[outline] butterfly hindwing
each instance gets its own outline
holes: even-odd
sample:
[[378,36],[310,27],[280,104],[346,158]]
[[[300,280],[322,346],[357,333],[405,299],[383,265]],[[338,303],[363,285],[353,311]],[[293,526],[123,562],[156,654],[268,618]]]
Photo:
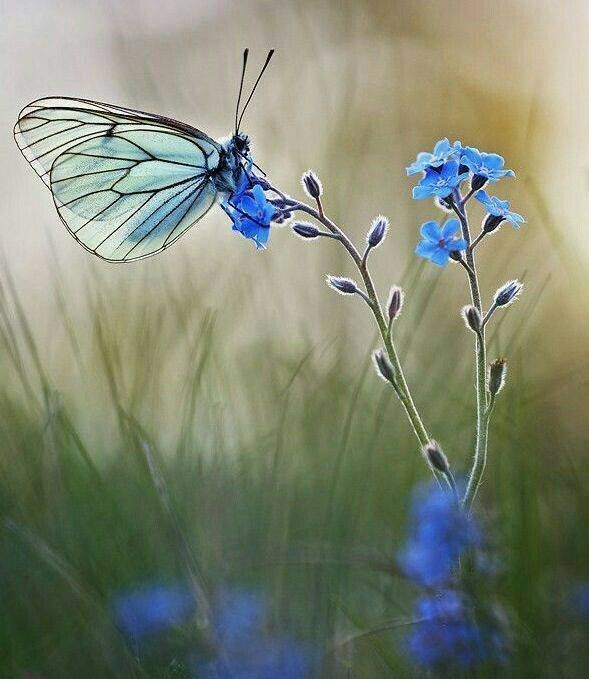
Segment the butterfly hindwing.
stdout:
[[63,99],[42,99],[23,110],[15,128],[15,137],[23,154],[52,192],[55,204],[62,220],[74,237],[89,251],[109,261],[130,261],[157,253],[170,245],[211,208],[217,197],[217,190],[211,178],[219,163],[221,150],[219,144],[194,128],[170,119],[100,103]]

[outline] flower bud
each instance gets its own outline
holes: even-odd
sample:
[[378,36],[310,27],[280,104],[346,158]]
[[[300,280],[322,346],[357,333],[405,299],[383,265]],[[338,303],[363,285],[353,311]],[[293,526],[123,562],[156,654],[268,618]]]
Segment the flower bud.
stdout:
[[482,321],[480,313],[477,308],[472,305],[467,305],[462,308],[461,312],[466,325],[469,329],[476,333],[480,333],[482,326]]
[[494,298],[494,302],[497,307],[507,306],[516,300],[523,287],[523,284],[517,280],[513,280],[506,283],[496,291]]
[[471,184],[471,189],[474,191],[481,189],[485,185],[488,180],[488,178],[482,175],[475,174],[472,179]]
[[317,176],[312,170],[308,170],[308,171],[304,173],[302,177],[302,181],[303,187],[308,196],[316,200],[321,196],[323,191],[321,182]]
[[454,198],[451,194],[443,198],[439,196],[436,201],[439,207],[447,211],[452,211],[454,203]]
[[492,232],[497,229],[502,222],[505,221],[505,217],[489,214],[483,219],[482,230],[487,234]]
[[354,281],[348,278],[341,277],[337,277],[329,275],[326,280],[328,285],[338,292],[342,294],[354,294],[359,292],[357,285]]
[[311,239],[319,237],[319,229],[314,225],[310,223],[306,222],[296,222],[292,227],[293,231],[302,238],[307,239]]
[[381,215],[379,215],[372,223],[370,230],[367,236],[367,242],[370,248],[376,248],[385,238],[388,228],[389,223],[387,218]]
[[395,285],[391,287],[388,300],[387,308],[389,320],[391,322],[400,315],[403,307],[404,297],[404,291],[398,286]]
[[395,370],[385,351],[381,348],[380,348],[373,352],[373,360],[378,375],[385,381],[394,385],[396,376]]
[[448,460],[440,446],[435,440],[432,440],[423,447],[423,455],[433,468],[445,474],[449,472],[450,468]]
[[490,366],[489,373],[489,381],[488,386],[490,394],[494,397],[501,391],[505,383],[505,378],[507,370],[507,360],[500,358],[494,361]]

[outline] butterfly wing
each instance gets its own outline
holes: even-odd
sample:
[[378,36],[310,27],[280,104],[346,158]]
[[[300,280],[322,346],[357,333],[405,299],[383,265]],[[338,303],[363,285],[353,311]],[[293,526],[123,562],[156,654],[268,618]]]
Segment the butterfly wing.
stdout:
[[165,117],[92,101],[51,97],[34,102],[22,111],[15,127],[15,139],[24,156],[50,189],[60,217],[72,235],[90,252],[110,261],[130,261],[153,255],[169,246],[213,206],[218,192],[211,178],[220,161],[221,146],[196,128]]

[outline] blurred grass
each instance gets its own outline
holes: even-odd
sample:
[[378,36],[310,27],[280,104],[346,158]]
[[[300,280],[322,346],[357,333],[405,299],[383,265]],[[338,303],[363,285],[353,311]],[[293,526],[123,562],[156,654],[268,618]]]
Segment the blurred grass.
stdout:
[[[206,307],[207,290],[196,292],[189,272],[177,289],[166,283],[146,299],[141,282],[116,297],[106,278],[87,278],[88,324],[81,327],[69,312],[72,292],[56,283],[53,334],[71,377],[69,386],[55,388],[64,373],[61,364],[47,360],[53,347],[39,345],[4,264],[1,305],[2,368],[0,422],[3,445],[0,480],[3,526],[0,542],[1,583],[0,664],[6,676],[21,677],[33,669],[45,677],[86,676],[165,676],[159,664],[141,668],[109,619],[109,601],[115,591],[154,578],[187,578],[187,561],[146,464],[143,446],[148,441],[167,488],[179,527],[212,590],[230,582],[259,587],[272,593],[275,619],[326,650],[338,639],[407,614],[414,590],[369,564],[390,562],[403,535],[409,492],[426,473],[397,402],[370,370],[368,345],[361,361],[351,360],[346,343],[336,336],[297,349],[277,343],[271,334],[254,339],[236,355],[228,326],[239,328],[240,312]],[[552,388],[549,377],[530,379],[526,359],[526,325],[536,300],[528,294],[501,330],[501,346],[507,348],[515,331],[519,347],[510,349],[512,376],[498,407],[491,440],[491,458],[480,507],[503,564],[499,597],[512,618],[516,634],[516,668],[504,676],[554,676],[565,662],[569,676],[579,676],[586,658],[580,641],[573,657],[567,651],[578,633],[562,605],[568,586],[587,577],[589,553],[586,473],[578,453],[582,440],[555,432],[553,416],[542,397]],[[426,343],[423,369],[430,397],[420,397],[431,430],[442,440],[457,470],[466,467],[472,435],[469,367],[457,362],[454,347],[435,335]],[[402,657],[401,631],[363,636],[332,654],[324,676],[346,676],[341,660],[351,663],[351,676],[414,676]],[[406,272],[416,316],[431,312],[432,281],[423,266],[414,264]],[[408,308],[402,322],[404,354],[423,352],[411,339],[421,332]]]

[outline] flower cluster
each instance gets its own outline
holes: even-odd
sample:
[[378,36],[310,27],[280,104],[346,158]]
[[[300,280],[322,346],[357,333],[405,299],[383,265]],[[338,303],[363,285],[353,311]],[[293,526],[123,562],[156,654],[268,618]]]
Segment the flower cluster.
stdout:
[[[514,171],[504,168],[504,158],[498,154],[482,152],[475,148],[462,146],[460,140],[450,144],[449,139],[445,138],[436,143],[433,153],[419,153],[415,161],[407,169],[407,175],[413,175],[421,172],[423,176],[413,191],[413,199],[435,198],[442,209],[455,211],[459,216],[464,214],[464,205],[472,195],[486,208],[488,215],[483,219],[482,234],[489,234],[505,221],[510,222],[516,229],[526,220],[520,215],[511,211],[509,202],[487,194],[482,188],[488,183],[494,183],[505,177],[515,177]],[[472,246],[465,238],[454,237],[461,225],[455,220],[450,220],[441,226],[434,222],[426,222],[421,229],[423,239],[416,248],[416,253],[440,266],[445,266],[451,258],[458,259],[459,253]],[[470,179],[470,191],[464,199],[460,190],[462,183]],[[457,256],[452,258],[454,252]]]
[[416,623],[407,639],[407,651],[414,662],[429,669],[453,666],[468,668],[483,662],[502,660],[505,654],[505,640],[498,620],[487,612],[484,622],[476,619],[477,610],[468,594],[456,590],[459,581],[458,572],[460,560],[481,550],[483,543],[482,531],[474,519],[460,508],[453,495],[437,485],[419,487],[414,496],[411,513],[411,530],[409,538],[399,555],[400,566],[407,576],[418,584],[431,589],[428,594],[419,598],[415,604]]
[[166,584],[154,583],[140,588],[119,593],[115,598],[112,606],[115,623],[136,650],[142,649],[146,651],[160,644],[176,630],[184,630],[183,638],[191,645],[185,651],[187,662],[193,669],[193,676],[206,679],[216,679],[220,677],[268,679],[279,677],[286,679],[303,679],[312,675],[312,669],[318,656],[310,647],[284,635],[272,636],[265,631],[268,614],[268,603],[265,597],[257,592],[238,589],[221,590],[212,603],[211,640],[199,646],[195,627],[188,628],[196,619],[197,603],[191,590],[184,584]]
[[283,221],[286,213],[281,209],[276,200],[269,199],[265,192],[266,182],[251,171],[252,166],[250,162],[242,173],[235,190],[223,204],[225,210],[231,219],[233,230],[242,234],[245,238],[253,240],[258,249],[265,249],[270,235],[270,223]]
[[440,594],[423,596],[417,602],[415,607],[419,622],[406,640],[407,650],[413,661],[427,669],[436,670],[452,669],[456,667],[465,670],[489,661],[494,662],[503,661],[506,656],[506,641],[498,619],[492,617],[481,624],[477,620],[471,603],[465,595],[453,590],[447,590]]
[[410,535],[399,556],[400,566],[406,574],[420,584],[430,587],[448,586],[460,559],[468,550],[482,546],[482,535],[479,527],[473,518],[462,511],[451,494],[436,484],[418,487],[414,496],[410,513],[411,525]]
[[203,660],[197,659],[194,666],[195,676],[201,679],[217,679],[221,677],[231,677],[235,679],[272,679],[279,677],[286,679],[302,679],[311,676],[315,654],[308,647],[285,636],[268,636],[264,629],[267,619],[267,601],[258,593],[246,590],[230,589],[220,593],[213,606],[213,624],[219,649],[216,657]]

